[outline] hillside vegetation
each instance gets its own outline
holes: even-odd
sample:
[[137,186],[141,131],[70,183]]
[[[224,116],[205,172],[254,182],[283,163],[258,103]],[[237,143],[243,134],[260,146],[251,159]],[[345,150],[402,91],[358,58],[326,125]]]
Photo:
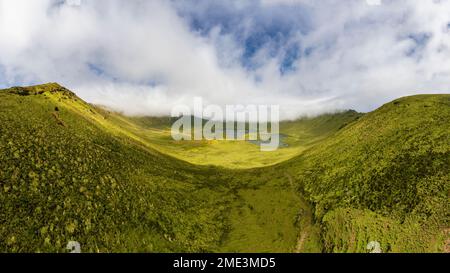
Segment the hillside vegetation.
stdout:
[[84,102],[73,93],[55,83],[30,87],[16,87],[0,91],[0,252],[64,252],[68,241],[79,241],[84,252],[367,252],[367,242],[379,241],[384,252],[443,252],[449,231],[450,95],[417,96],[399,99],[365,115],[350,111],[282,123],[280,127],[287,145],[272,153],[259,152],[259,146],[245,141],[194,141],[174,142],[169,135],[172,118],[128,117]]
[[324,247],[326,251],[338,251],[359,252],[364,251],[368,241],[379,241],[385,251],[406,252],[442,251],[445,241],[449,238],[447,233],[450,219],[449,195],[450,190],[450,95],[425,95],[402,98],[387,104],[375,111],[366,115],[300,156],[282,165],[279,169],[288,170],[293,175],[301,190],[313,205],[316,218],[322,222]]
[[332,114],[328,114],[313,118],[305,118],[294,121],[282,122],[279,127],[282,135],[280,148],[272,153],[262,152],[259,145],[246,141],[210,141],[206,140],[196,141],[176,141],[171,138],[171,125],[177,119],[165,117],[127,117],[115,112],[104,110],[100,108],[99,111],[112,123],[123,131],[127,132],[139,137],[145,145],[184,161],[199,165],[212,165],[234,169],[246,169],[267,166],[282,162],[299,155],[305,150],[331,135],[348,124],[362,116],[362,114],[352,111],[348,111]]
[[[264,183],[251,177],[246,180],[231,171],[211,166],[196,166],[163,154],[158,150],[159,144],[146,139],[144,134],[136,134],[126,126],[134,126],[146,133],[149,119],[139,120],[112,113],[85,103],[70,91],[56,84],[48,84],[26,88],[18,87],[0,91],[0,162],[0,252],[65,252],[68,241],[79,241],[83,252],[170,252],[219,251],[223,246],[231,227],[229,215],[248,206],[248,201],[239,194],[241,190],[256,191]],[[272,202],[288,202],[291,207],[283,214],[278,216],[277,220],[287,222],[287,226],[272,230],[273,225],[261,225],[260,230],[266,235],[277,237],[276,241],[265,241],[263,246],[254,246],[253,251],[270,250],[284,252],[291,251],[298,231],[293,220],[301,204],[291,201],[297,198],[290,189],[283,189],[290,193],[270,197]],[[273,220],[276,211],[269,211],[263,216]]]
[[73,240],[80,242],[84,251],[211,251],[220,239],[221,233],[225,228],[223,219],[225,214],[220,209],[223,203],[230,202],[231,196],[226,194],[232,187],[226,183],[210,183],[210,176],[216,176],[215,172],[177,161],[145,148],[136,141],[105,125],[102,116],[69,91],[57,85],[47,85],[31,88],[18,88],[0,92],[0,119],[2,126],[0,130],[0,204],[0,250],[16,252],[40,251],[63,252],[68,241]]

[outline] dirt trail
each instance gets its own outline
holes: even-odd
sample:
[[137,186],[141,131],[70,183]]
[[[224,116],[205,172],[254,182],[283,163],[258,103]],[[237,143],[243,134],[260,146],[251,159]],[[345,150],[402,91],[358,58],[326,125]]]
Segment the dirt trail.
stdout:
[[450,253],[450,228],[446,229],[444,229],[444,232],[447,238],[444,243],[444,253]]
[[305,241],[308,236],[308,231],[304,230],[306,231],[301,231],[298,239],[296,247],[294,253],[302,253],[303,247]]
[[[297,241],[296,246],[294,250],[294,253],[302,253],[304,245],[305,242],[309,235],[309,229],[312,224],[312,214],[309,210],[309,209],[305,211],[303,208],[302,210],[299,214],[299,222],[303,223],[302,227],[297,238]],[[286,175],[293,190],[293,194],[295,194],[295,188],[292,176],[290,174],[286,174]],[[306,201],[301,198],[303,203],[307,204]],[[305,223],[307,227],[305,229]]]

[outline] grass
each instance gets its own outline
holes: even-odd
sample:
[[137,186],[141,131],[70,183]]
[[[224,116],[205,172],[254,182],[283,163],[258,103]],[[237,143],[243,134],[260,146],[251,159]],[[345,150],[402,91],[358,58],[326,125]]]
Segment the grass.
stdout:
[[368,241],[379,241],[384,252],[443,252],[448,241],[449,218],[450,120],[450,95],[415,96],[399,99],[365,115],[350,111],[284,122],[279,126],[288,146],[271,153],[260,152],[258,146],[244,141],[220,141],[174,142],[170,137],[171,118],[129,117],[84,102],[73,93],[57,84],[48,84],[26,88],[18,87],[0,91],[0,219],[0,252],[65,252],[68,240],[80,241],[83,252],[365,252]]
[[239,197],[236,208],[232,212],[230,218],[232,227],[221,250],[227,252],[295,252],[298,242],[301,238],[301,232],[310,232],[305,234],[307,241],[304,245],[300,247],[299,251],[304,252],[321,252],[320,238],[312,229],[312,215],[308,215],[310,211],[308,204],[297,194],[292,189],[288,182],[287,178],[282,176],[267,183],[255,189],[243,189],[238,192]]
[[[83,252],[213,252],[222,249],[223,240],[230,232],[231,222],[230,217],[239,206],[239,191],[247,186],[236,178],[233,172],[221,168],[194,165],[163,154],[158,145],[126,128],[124,124],[136,126],[128,119],[119,115],[107,116],[104,111],[85,103],[71,92],[55,84],[26,88],[18,88],[0,91],[1,122],[0,147],[0,252],[65,252],[66,243],[71,240],[80,241]],[[267,241],[263,249],[270,249],[274,243]],[[268,225],[264,234],[273,233]]]
[[[383,242],[386,250],[395,251],[440,252],[445,246],[445,238],[441,235],[449,227],[450,157],[450,95],[424,95],[402,98],[387,104],[377,110],[366,115],[300,156],[282,164],[277,168],[291,170],[296,181],[304,194],[313,205],[316,219],[322,222],[325,251],[363,251],[362,242],[357,246],[346,243],[354,241],[353,237],[363,236],[366,242],[369,238]],[[389,228],[377,228],[378,218],[381,226],[388,224]],[[352,232],[341,232],[343,228],[353,230]],[[342,209],[348,213],[343,215]]]
[[286,181],[286,178],[281,177],[280,181],[274,180],[262,185],[246,189],[240,189],[237,194],[237,199],[230,216],[231,222],[231,230],[228,234],[221,250],[227,252],[291,252],[296,243],[299,227],[297,224],[297,218],[303,205],[298,195],[294,194],[294,192]]
[[368,252],[367,246],[368,242],[374,241],[379,242],[383,252],[406,253],[443,252],[443,246],[445,245],[446,235],[439,227],[433,223],[420,223],[420,219],[414,219],[414,217],[409,217],[402,221],[367,210],[362,210],[346,208],[341,208],[332,211],[325,216],[323,220],[324,231],[323,238],[325,244],[324,248],[329,252],[346,252],[350,253],[361,252]]
[[[213,251],[218,244],[226,226],[221,205],[225,209],[232,197],[226,194],[232,187],[218,177],[217,183],[211,183],[207,178],[216,176],[211,170],[184,163],[162,155],[143,146],[134,138],[128,137],[121,131],[101,120],[101,116],[77,98],[54,86],[43,86],[54,92],[47,91],[39,95],[19,95],[5,91],[0,92],[0,119],[2,124],[0,146],[1,165],[0,180],[0,250],[11,252],[63,252],[68,241],[75,240],[80,242],[85,252],[134,251]],[[63,120],[65,125],[61,125],[59,120]]]
[[127,117],[114,112],[99,109],[108,120],[125,132],[130,132],[148,146],[163,153],[197,165],[211,165],[235,169],[246,169],[263,167],[277,164],[297,156],[310,147],[341,129],[347,124],[359,118],[361,114],[351,111],[325,115],[314,118],[304,118],[296,121],[284,122],[280,123],[281,133],[285,136],[282,141],[286,145],[273,152],[261,152],[260,146],[246,141],[209,140],[193,141],[174,141],[171,136],[171,123],[175,120],[171,118]]

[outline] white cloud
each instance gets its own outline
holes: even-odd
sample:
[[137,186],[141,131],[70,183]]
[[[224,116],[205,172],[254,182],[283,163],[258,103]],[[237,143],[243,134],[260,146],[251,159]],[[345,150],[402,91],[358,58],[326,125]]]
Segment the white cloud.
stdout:
[[[305,0],[273,0],[249,1],[232,7],[241,13],[257,9],[272,9],[280,5],[298,6],[307,12],[308,32],[293,30],[278,54],[271,54],[269,46],[261,48],[252,58],[259,67],[249,70],[242,65],[243,44],[232,31],[223,31],[220,25],[213,27],[204,35],[192,30],[186,18],[180,16],[180,9],[189,4],[200,12],[208,12],[204,5],[185,1],[178,5],[165,1],[80,1],[81,5],[62,1],[42,0],[0,0],[0,84],[7,85],[57,81],[72,89],[88,101],[107,105],[132,114],[169,114],[172,106],[178,103],[192,104],[193,96],[202,96],[207,102],[219,104],[236,104],[265,103],[280,104],[283,118],[292,118],[301,114],[329,111],[340,108],[353,108],[363,111],[371,110],[383,103],[397,97],[417,93],[449,92],[450,86],[450,40],[449,27],[450,1],[427,1],[385,0],[381,6],[370,6],[363,0],[338,1],[334,0],[315,1]],[[284,50],[289,44],[298,44],[302,55],[294,64],[294,69],[284,74],[279,72]],[[247,35],[262,19],[254,12],[244,20],[238,20],[232,28]]]

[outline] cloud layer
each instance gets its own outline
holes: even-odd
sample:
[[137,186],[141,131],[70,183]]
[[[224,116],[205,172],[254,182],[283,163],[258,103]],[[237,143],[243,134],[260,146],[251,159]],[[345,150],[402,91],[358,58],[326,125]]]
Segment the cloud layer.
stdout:
[[421,93],[450,93],[450,0],[423,0],[419,1],[397,0],[384,0],[380,6],[369,5],[363,0],[322,0],[183,1],[57,0],[0,0],[0,86],[23,85],[45,82],[58,82],[77,92],[81,97],[91,102],[106,105],[131,114],[169,114],[172,107],[178,103],[193,104],[193,96],[202,96],[207,103],[223,104],[279,104],[283,118],[293,118],[299,115],[352,108],[361,111],[369,111],[396,97]]

